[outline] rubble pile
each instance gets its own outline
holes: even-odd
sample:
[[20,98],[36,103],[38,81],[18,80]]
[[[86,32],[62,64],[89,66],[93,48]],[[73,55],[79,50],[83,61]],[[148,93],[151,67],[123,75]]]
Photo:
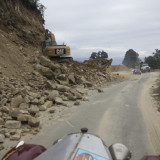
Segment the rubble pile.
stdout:
[[0,71],[0,149],[3,149],[3,143],[5,142],[5,138],[9,138],[11,140],[18,140],[24,135],[28,133],[37,134],[40,130],[41,116],[40,112],[48,112],[48,114],[54,114],[54,106],[61,106],[70,107],[68,102],[72,102],[73,105],[79,105],[81,101],[88,101],[87,94],[88,89],[97,89],[98,92],[104,92],[98,86],[102,84],[115,79],[116,77],[112,76],[108,73],[104,73],[96,69],[85,64],[80,63],[73,61],[67,61],[60,63],[51,60],[43,56],[39,57],[30,62],[34,66],[35,70],[28,72],[22,73],[21,77],[24,80],[18,80],[13,77],[9,78]]

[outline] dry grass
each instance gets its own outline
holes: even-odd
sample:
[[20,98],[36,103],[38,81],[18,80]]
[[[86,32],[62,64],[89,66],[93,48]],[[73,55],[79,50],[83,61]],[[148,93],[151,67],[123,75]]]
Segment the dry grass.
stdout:
[[156,86],[157,87],[153,89],[153,94],[155,99],[157,100],[158,104],[160,104],[160,76],[159,74],[159,79],[157,79]]

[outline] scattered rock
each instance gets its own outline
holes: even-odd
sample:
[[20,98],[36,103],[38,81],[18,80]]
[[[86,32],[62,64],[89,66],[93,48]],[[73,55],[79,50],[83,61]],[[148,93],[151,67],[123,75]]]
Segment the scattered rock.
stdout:
[[7,98],[3,98],[1,101],[1,105],[3,106],[6,105],[6,104],[8,100]]
[[29,106],[29,104],[25,103],[21,103],[19,107],[20,109],[24,110],[28,110]]
[[33,117],[29,119],[28,124],[32,127],[38,127],[40,123],[41,122],[37,119]]
[[80,105],[80,101],[77,101],[73,104],[76,105]]
[[24,100],[21,95],[16,96],[18,97],[12,98],[11,103],[11,107],[16,108],[18,108],[20,104],[24,102]]
[[49,113],[55,113],[55,109],[51,109],[50,108]]
[[33,115],[34,115],[39,112],[39,108],[35,105],[31,105],[29,109],[28,110],[29,113]]
[[46,108],[50,108],[53,104],[53,102],[51,101],[47,101],[46,103],[45,101],[44,107]]
[[99,88],[97,89],[99,93],[105,92],[102,90],[104,89]]
[[9,138],[10,137],[10,133],[5,133],[5,138]]
[[64,81],[68,80],[67,79],[67,76],[64,74],[59,74],[57,77],[57,79]]
[[56,89],[59,91],[64,92],[69,92],[70,88],[66,86],[62,85],[56,85]]
[[21,113],[19,108],[12,108],[10,112],[10,116],[14,118],[17,118],[20,113]]
[[69,83],[73,84],[77,84],[76,83],[75,77],[73,72],[69,74],[68,77]]
[[10,110],[11,109],[7,106],[4,106],[0,108],[1,110],[1,112],[8,114],[9,114]]
[[17,118],[18,121],[24,122],[28,122],[31,117],[30,115],[26,114],[19,114]]
[[51,91],[48,96],[48,98],[50,101],[54,101],[56,97],[60,96],[59,95],[59,92],[56,90],[52,91]]
[[89,101],[89,98],[87,97],[83,97],[83,101]]
[[41,105],[43,105],[45,102],[45,97],[42,97],[40,98],[38,103]]
[[62,105],[66,106],[68,104],[64,103],[65,102],[61,99],[63,98],[57,97],[55,99],[55,103],[59,105],[59,104]]
[[40,60],[40,64],[45,67],[50,67],[51,62],[47,57],[43,56],[41,56],[39,60]]
[[2,134],[0,134],[0,143],[4,143],[5,136]]
[[40,107],[39,105],[39,110],[42,111],[46,111],[47,109],[45,105],[41,105]]
[[15,134],[10,136],[10,140],[15,141],[16,141],[20,140],[21,136],[21,131],[17,131]]
[[51,69],[50,69],[39,64],[38,63],[35,67],[41,74],[49,79],[53,79],[54,75],[54,74]]
[[4,149],[4,148],[3,144],[0,144],[0,151]]
[[0,118],[0,125],[4,125],[4,123],[5,123],[3,118]]
[[1,134],[5,135],[6,131],[6,130],[7,129],[4,128],[0,129],[0,134]]

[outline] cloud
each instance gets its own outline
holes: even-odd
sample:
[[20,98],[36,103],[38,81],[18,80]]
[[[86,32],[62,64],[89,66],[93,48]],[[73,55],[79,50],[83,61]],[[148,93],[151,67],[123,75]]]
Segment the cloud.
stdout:
[[64,42],[71,47],[72,55],[74,57],[89,57],[93,51],[104,50],[111,56],[116,57],[123,57],[128,49],[133,49],[141,55],[139,56],[147,56],[153,52],[156,48],[160,48],[160,36],[160,13],[159,15],[160,7],[160,0],[93,0],[80,0],[82,1],[68,0],[69,1],[61,0],[56,1],[48,0],[40,0],[40,2],[46,6],[45,18],[46,22],[46,28],[50,29],[55,35],[57,42],[60,44]]

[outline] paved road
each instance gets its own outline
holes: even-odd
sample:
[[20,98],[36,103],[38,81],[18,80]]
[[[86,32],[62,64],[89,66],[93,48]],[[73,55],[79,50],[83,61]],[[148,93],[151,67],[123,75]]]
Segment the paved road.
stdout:
[[100,136],[104,140],[107,145],[111,145],[112,143],[119,142],[123,143],[129,147],[133,154],[133,160],[138,160],[144,155],[149,154],[153,154],[154,152],[151,144],[149,138],[144,120],[140,109],[139,102],[139,96],[140,92],[143,88],[142,86],[147,80],[153,76],[151,72],[140,76],[138,75],[134,76],[127,80],[110,86],[104,89],[104,93],[100,93],[92,95],[90,99],[90,102],[84,103],[76,109],[72,109],[68,110],[70,114],[69,118],[58,122],[55,124],[51,125],[51,127],[47,127],[45,131],[38,136],[34,137],[31,142],[43,144],[47,147],[51,146],[54,141],[58,138],[72,132],[76,132],[80,130],[80,128],[85,127],[89,127],[89,132]]
[[68,110],[66,114],[70,114],[69,117],[56,123],[50,124],[50,126],[46,127],[45,130],[30,140],[28,140],[29,143],[33,143],[45,145],[46,147],[50,147],[56,139],[61,137],[70,133],[79,131],[83,127],[87,127],[89,130],[89,132],[100,136],[104,140],[107,145],[111,145],[111,144],[116,142],[120,142],[128,146],[132,152],[133,156],[132,160],[138,160],[143,156],[147,154],[154,154],[153,149],[151,144],[149,138],[144,120],[140,109],[139,102],[139,96],[140,92],[143,88],[142,86],[147,80],[153,76],[151,72],[140,76],[138,75],[134,76],[129,79],[119,83],[113,84],[108,87],[104,88],[104,93],[97,93],[93,94],[90,98],[90,102],[85,102],[76,108]]

